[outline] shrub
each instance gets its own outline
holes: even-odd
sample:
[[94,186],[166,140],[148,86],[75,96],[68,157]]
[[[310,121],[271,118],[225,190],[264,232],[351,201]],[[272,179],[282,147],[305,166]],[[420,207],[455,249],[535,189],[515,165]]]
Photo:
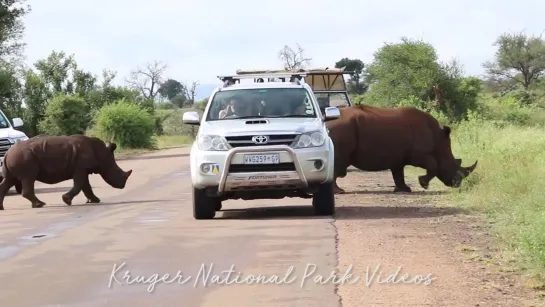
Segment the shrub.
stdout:
[[479,159],[479,167],[465,180],[460,192],[447,194],[451,201],[483,211],[494,221],[494,230],[508,251],[518,254],[520,260],[525,260],[538,276],[543,276],[545,265],[545,193],[543,193],[543,182],[545,182],[545,132],[537,127],[522,127],[512,124],[505,124],[501,128],[493,122],[488,121],[472,113],[469,120],[460,123],[453,132],[452,145],[455,156],[462,157],[469,162]]
[[159,110],[166,110],[177,109],[178,107],[173,103],[169,101],[165,101],[167,102],[162,102],[157,104],[156,107]]
[[155,118],[146,110],[141,108],[137,103],[127,101],[123,99],[113,104],[106,105],[97,112],[95,120],[96,124],[95,133],[103,139],[115,141],[120,147],[131,148],[155,148],[154,134],[155,126]]
[[44,116],[44,118],[39,124],[39,131],[52,135],[61,135],[84,134],[89,122],[88,111],[85,101],[81,97],[59,94],[52,99],[47,105]]
[[481,111],[485,119],[491,120],[497,123],[507,124],[526,125],[530,124],[532,120],[539,112],[537,106],[526,105],[516,98],[511,96],[496,99],[490,98],[486,98],[482,99],[481,107]]

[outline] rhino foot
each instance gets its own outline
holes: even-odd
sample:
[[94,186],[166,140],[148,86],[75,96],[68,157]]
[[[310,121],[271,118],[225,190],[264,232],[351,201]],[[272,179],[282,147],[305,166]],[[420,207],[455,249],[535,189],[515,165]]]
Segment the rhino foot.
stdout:
[[38,201],[39,202],[32,203],[32,208],[41,208],[46,205],[44,202]]
[[87,200],[87,203],[100,203],[101,200],[97,197],[96,198],[90,199]]
[[428,176],[419,176],[418,179],[419,183],[421,186],[423,188],[427,190],[429,186],[429,181],[427,177]]
[[0,205],[0,210],[4,210],[4,206],[2,205]]
[[62,197],[63,202],[68,205],[70,206],[72,201],[72,197],[71,196],[67,194],[63,194]]
[[405,192],[409,193],[413,191],[408,186],[402,187],[397,187],[397,185],[394,189],[395,194],[396,193],[401,192]]
[[337,186],[337,187],[334,188],[334,193],[337,194],[344,194],[345,192],[345,190]]

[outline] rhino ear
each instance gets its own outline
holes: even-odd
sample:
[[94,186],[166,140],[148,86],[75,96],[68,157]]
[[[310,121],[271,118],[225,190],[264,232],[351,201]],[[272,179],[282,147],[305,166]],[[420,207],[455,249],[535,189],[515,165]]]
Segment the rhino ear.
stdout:
[[116,143],[105,142],[106,149],[107,148],[111,150],[111,152],[114,152],[117,147]]
[[444,134],[445,134],[446,137],[449,137],[451,132],[451,128],[448,126],[443,126],[443,130],[442,128]]

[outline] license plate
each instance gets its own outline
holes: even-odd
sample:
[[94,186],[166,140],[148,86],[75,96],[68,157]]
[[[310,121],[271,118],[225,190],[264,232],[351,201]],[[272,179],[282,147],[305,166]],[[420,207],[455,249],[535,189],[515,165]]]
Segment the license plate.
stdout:
[[280,162],[280,155],[278,154],[260,154],[256,155],[245,155],[244,158],[244,164],[279,164]]

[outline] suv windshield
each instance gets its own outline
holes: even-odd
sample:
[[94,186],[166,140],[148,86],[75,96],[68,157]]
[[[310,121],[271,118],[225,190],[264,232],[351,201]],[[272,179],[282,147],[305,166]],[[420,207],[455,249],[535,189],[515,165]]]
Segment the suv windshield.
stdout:
[[217,92],[210,103],[210,107],[207,116],[207,121],[216,120],[261,117],[317,117],[311,98],[307,90],[303,88],[271,88],[267,89],[252,89],[230,90]]

